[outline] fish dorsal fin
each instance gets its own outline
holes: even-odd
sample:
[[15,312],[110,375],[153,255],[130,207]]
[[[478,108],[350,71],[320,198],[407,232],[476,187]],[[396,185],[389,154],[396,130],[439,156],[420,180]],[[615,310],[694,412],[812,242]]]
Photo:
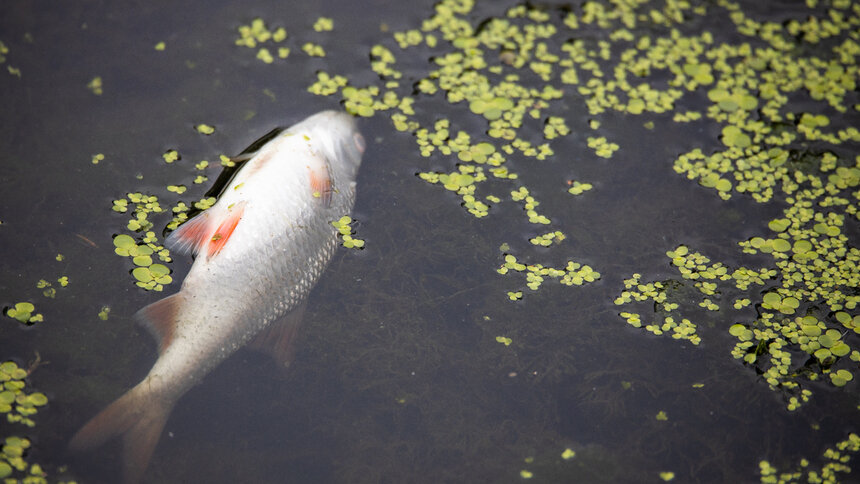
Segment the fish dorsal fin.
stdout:
[[228,208],[226,216],[221,219],[219,224],[215,230],[209,238],[208,242],[207,257],[211,258],[217,255],[224,247],[240,221],[245,209],[246,202],[242,201]]
[[225,210],[210,209],[190,219],[178,228],[168,236],[165,243],[170,250],[185,254],[189,252],[197,254],[205,250],[208,259],[218,254],[224,247],[241,219],[246,205],[245,200],[232,205]]
[[175,333],[179,308],[183,300],[180,292],[155,302],[143,308],[136,313],[135,317],[141,324],[147,328],[156,340],[159,346],[159,354],[162,354],[169,347],[173,340]]
[[309,174],[309,180],[313,196],[321,201],[325,207],[330,206],[332,194],[332,183],[327,160],[324,156],[317,154],[310,157],[307,167]]

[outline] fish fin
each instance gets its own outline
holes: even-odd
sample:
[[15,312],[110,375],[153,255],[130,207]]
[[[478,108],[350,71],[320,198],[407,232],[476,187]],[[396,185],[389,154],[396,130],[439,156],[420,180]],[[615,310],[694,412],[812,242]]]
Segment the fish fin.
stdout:
[[250,342],[248,347],[271,356],[280,367],[285,368],[289,367],[293,359],[295,351],[294,349],[295,341],[304,312],[307,303],[303,302],[302,304],[266,327]]
[[327,161],[325,157],[317,155],[311,158],[313,161],[307,165],[313,197],[319,198],[325,207],[329,207],[331,202],[332,192],[332,183]]
[[176,318],[179,308],[183,301],[182,293],[180,292],[155,302],[141,309],[135,314],[135,318],[148,329],[158,343],[159,347],[159,356],[172,343],[176,327]]
[[211,232],[210,223],[210,215],[208,211],[205,211],[187,221],[167,236],[165,244],[170,250],[185,254],[190,253],[197,254],[207,241],[207,235]]
[[168,417],[173,407],[173,401],[152,397],[144,381],[108,406],[87,423],[74,435],[69,444],[71,450],[77,452],[93,449],[122,434],[123,448],[123,482],[130,484],[140,481],[152,455]]
[[246,204],[245,200],[236,204],[228,210],[227,214],[221,221],[217,228],[208,241],[208,248],[207,257],[211,258],[217,255],[224,247],[235,229],[239,223],[243,214]]

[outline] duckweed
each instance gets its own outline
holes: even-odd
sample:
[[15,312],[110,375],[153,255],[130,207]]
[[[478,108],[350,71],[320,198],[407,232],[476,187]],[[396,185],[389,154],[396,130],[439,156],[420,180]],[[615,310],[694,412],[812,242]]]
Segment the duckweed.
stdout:
[[103,94],[103,85],[101,77],[97,76],[92,79],[87,85],[87,88],[96,95],[100,95]]
[[820,468],[816,468],[806,459],[800,459],[797,465],[791,471],[781,472],[767,460],[759,461],[760,482],[768,484],[785,484],[799,482],[804,479],[808,482],[834,484],[840,481],[840,474],[846,475],[852,471],[849,465],[852,457],[860,450],[860,437],[855,433],[850,433],[847,438],[826,449],[822,454],[825,462]]
[[[5,414],[9,423],[18,424],[33,428],[36,424],[32,418],[38,412],[38,408],[47,405],[49,399],[41,392],[26,392],[28,371],[19,367],[14,361],[6,361],[0,364],[0,413]],[[15,436],[8,436],[3,439],[0,449],[0,476],[5,482],[46,483],[46,474],[38,464],[28,464],[25,458],[31,443],[28,439]]]
[[333,21],[331,18],[323,17],[319,17],[313,25],[313,29],[318,32],[329,31],[333,30]]
[[342,244],[345,248],[363,249],[365,244],[364,240],[352,237],[355,233],[350,224],[354,221],[348,216],[344,216],[330,224],[336,228],[341,238]]
[[17,302],[14,307],[7,308],[6,315],[11,318],[15,319],[24,324],[34,324],[32,323],[43,321],[43,316],[40,314],[34,314],[35,310],[35,306],[29,302]]
[[[541,264],[524,264],[518,261],[515,255],[504,253],[504,265],[496,269],[498,273],[504,275],[512,271],[522,273],[526,276],[526,286],[533,291],[537,290],[547,277],[557,279],[561,284],[569,286],[576,285],[582,285],[599,279],[601,275],[589,266],[572,261],[568,261],[566,266],[562,269],[546,267]],[[516,292],[508,292],[508,297],[512,300],[522,299],[522,291]]]
[[[131,258],[133,263],[136,267],[132,269],[131,274],[135,280],[137,286],[147,290],[162,291],[164,286],[172,282],[169,268],[159,263],[154,263],[153,256],[157,256],[163,262],[171,262],[169,251],[157,243],[155,232],[149,231],[144,236],[141,245],[134,238],[125,234],[118,234],[113,241],[115,247],[114,251],[118,255]],[[107,318],[106,312],[103,319]]]
[[573,195],[579,195],[589,190],[593,189],[593,185],[589,183],[585,183],[573,180],[568,181],[568,192]]
[[[308,90],[321,96],[339,93],[348,112],[365,117],[387,111],[396,130],[413,133],[420,155],[450,157],[457,168],[452,171],[420,172],[418,178],[457,194],[467,212],[479,218],[488,217],[494,204],[505,203],[499,196],[480,194],[488,180],[515,181],[520,177],[507,166],[508,157],[521,156],[543,160],[555,155],[551,144],[521,137],[520,131],[527,123],[536,125],[547,141],[571,134],[565,118],[546,113],[565,93],[553,81],[560,78],[564,84],[579,83],[576,62],[563,54],[578,55],[566,43],[561,52],[553,51],[548,40],[560,32],[547,12],[522,6],[509,9],[504,16],[488,19],[479,30],[467,17],[473,6],[472,2],[445,0],[437,5],[434,15],[423,23],[421,28],[392,33],[394,45],[403,51],[426,46],[436,50],[425,72],[416,76],[415,84],[401,84],[402,73],[398,68],[397,53],[385,45],[374,45],[370,50],[371,68],[379,77],[378,85],[352,86],[346,78],[326,73],[317,73],[317,79]],[[485,133],[467,132],[440,115],[428,125],[419,120],[413,108],[414,103],[433,105],[436,113],[441,103],[460,104],[485,123]],[[525,186],[515,186],[510,192],[512,201],[522,203],[528,222],[548,226],[552,219],[536,210],[540,203]],[[619,146],[605,138],[595,137],[592,145],[600,156],[609,157]],[[579,284],[596,279],[593,271],[560,279],[567,283]],[[632,105],[645,109],[651,99],[644,90]],[[571,187],[571,193],[578,194],[592,188],[589,184],[579,183]],[[540,284],[539,275],[532,273],[528,282],[531,288]],[[535,80],[541,81],[538,87],[525,87]],[[593,63],[585,63],[581,68],[594,69]],[[535,243],[546,246],[549,238]]]
[[182,158],[180,157],[179,153],[175,150],[170,149],[162,155],[165,162],[168,163],[172,163]]
[[301,49],[309,56],[314,57],[325,57],[325,52],[324,48],[320,45],[311,42],[307,42],[302,45]]
[[35,426],[35,422],[30,418],[37,413],[38,409],[48,403],[47,397],[43,394],[38,392],[28,393],[24,392],[26,385],[25,379],[28,375],[27,371],[21,368],[13,361],[0,362],[0,412],[5,414],[9,423],[19,423],[31,427]]
[[560,231],[556,231],[533,237],[530,241],[532,244],[547,247],[555,243],[559,243],[566,238],[564,234]]
[[280,44],[287,39],[287,32],[283,27],[279,27],[274,30],[270,30],[261,18],[256,18],[252,20],[250,25],[240,25],[238,28],[239,37],[235,39],[235,45],[246,47],[252,49],[259,47],[255,57],[259,60],[267,64],[273,63],[275,59],[268,46],[269,45],[276,51],[278,58],[284,59],[288,57],[290,49]]

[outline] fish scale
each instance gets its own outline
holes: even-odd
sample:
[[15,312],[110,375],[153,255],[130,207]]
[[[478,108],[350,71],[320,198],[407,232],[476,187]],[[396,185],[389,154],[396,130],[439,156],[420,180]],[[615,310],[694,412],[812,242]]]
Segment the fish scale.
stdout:
[[217,365],[262,332],[272,341],[263,341],[279,362],[288,362],[290,346],[297,322],[290,312],[301,305],[327,265],[337,247],[337,231],[330,223],[351,212],[355,197],[355,180],[365,145],[353,118],[343,112],[325,111],[312,116],[277,135],[250,156],[213,206],[185,223],[169,236],[166,243],[174,252],[193,251],[197,256],[178,293],[143,308],[137,315],[159,341],[159,357],[144,380],[106,408],[77,432],[69,446],[74,450],[92,449],[119,435],[123,440],[123,475],[125,482],[136,482],[142,477],[165,423],[176,401]]

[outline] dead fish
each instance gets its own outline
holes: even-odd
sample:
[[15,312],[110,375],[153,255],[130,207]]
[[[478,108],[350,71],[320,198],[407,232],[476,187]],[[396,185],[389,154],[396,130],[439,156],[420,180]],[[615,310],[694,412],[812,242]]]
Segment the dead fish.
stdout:
[[178,399],[217,365],[256,336],[269,336],[283,363],[288,363],[291,341],[307,295],[320,276],[338,246],[336,231],[331,222],[351,212],[355,197],[355,181],[366,144],[353,118],[344,112],[323,111],[281,132],[253,153],[244,156],[248,161],[236,174],[213,206],[191,219],[168,236],[166,243],[173,251],[196,253],[196,258],[179,292],[141,309],[135,317],[151,330],[159,345],[159,356],[147,377],[83,426],[71,440],[70,449],[77,451],[95,448],[114,438],[122,436],[124,481],[137,482],[145,471],[167,419]]

